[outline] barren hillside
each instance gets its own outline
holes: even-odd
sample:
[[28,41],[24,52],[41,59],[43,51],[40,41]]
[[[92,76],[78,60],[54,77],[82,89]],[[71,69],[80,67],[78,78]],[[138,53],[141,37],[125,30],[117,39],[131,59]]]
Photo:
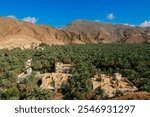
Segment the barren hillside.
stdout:
[[134,27],[123,25],[115,25],[107,24],[96,22],[85,20],[76,20],[72,22],[72,23],[62,29],[69,31],[77,33],[80,35],[81,40],[92,40],[96,42],[103,42],[105,43],[118,42],[137,43],[139,43],[148,42],[150,39],[150,28],[146,28]]
[[4,17],[0,18],[0,46],[3,47],[10,47],[8,48],[15,47],[23,47],[27,48],[34,44],[44,43],[51,44],[61,44],[68,43],[64,40],[67,39],[63,32],[56,29],[52,27],[41,25],[37,25],[25,22],[14,20],[16,19],[8,18],[2,18]]
[[100,43],[98,42],[107,43],[118,42],[137,43],[150,42],[150,28],[130,27],[131,26],[118,25],[114,25],[101,23],[85,20],[76,20],[71,23],[67,26],[59,29],[52,27],[44,25],[38,25],[25,22],[16,20],[11,18],[0,17],[0,48],[13,48],[18,47],[25,48],[29,48],[34,45],[42,43],[53,44],[60,44],[58,45],[72,43],[76,44],[77,43]]

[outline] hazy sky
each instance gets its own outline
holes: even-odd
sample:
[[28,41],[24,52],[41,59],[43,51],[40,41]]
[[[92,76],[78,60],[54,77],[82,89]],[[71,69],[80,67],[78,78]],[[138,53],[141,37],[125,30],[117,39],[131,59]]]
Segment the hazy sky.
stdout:
[[54,26],[62,26],[66,25],[73,20],[78,19],[85,19],[104,22],[111,23],[121,23],[127,25],[133,25],[150,26],[150,0],[0,0],[0,16],[5,16],[16,17],[17,19],[26,21],[39,24],[46,24]]

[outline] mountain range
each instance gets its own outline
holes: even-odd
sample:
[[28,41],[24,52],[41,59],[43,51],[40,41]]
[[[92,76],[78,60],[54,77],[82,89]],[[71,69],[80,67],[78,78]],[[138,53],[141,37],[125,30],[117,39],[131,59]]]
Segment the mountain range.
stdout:
[[17,20],[12,18],[4,17],[0,17],[0,48],[14,48],[18,47],[23,48],[29,48],[33,46],[33,45],[37,45],[41,43],[52,44],[56,45],[75,44],[97,43],[150,43],[150,27],[136,27],[124,25],[116,24],[109,24],[103,23],[87,20],[75,20],[66,26],[58,28],[44,25],[39,25],[26,22]]

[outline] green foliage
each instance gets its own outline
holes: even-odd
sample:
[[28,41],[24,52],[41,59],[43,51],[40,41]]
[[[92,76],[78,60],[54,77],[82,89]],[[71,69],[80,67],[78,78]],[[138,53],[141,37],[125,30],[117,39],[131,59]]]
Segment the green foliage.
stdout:
[[118,96],[123,96],[123,92],[121,90],[117,90],[115,94],[115,96],[120,97]]
[[26,77],[27,78],[22,79],[18,85],[18,88],[21,93],[20,94],[20,98],[23,99],[27,99],[28,95],[32,92],[37,85],[38,79],[36,78],[34,74],[31,75]]
[[18,100],[19,98],[19,91],[17,87],[13,86],[13,87],[6,90],[7,91],[2,91],[1,89],[0,93],[0,99],[13,100]]
[[105,99],[105,90],[99,87],[99,89],[98,87],[95,91],[96,96],[97,94],[97,99]]
[[82,74],[74,73],[70,80],[70,82],[62,85],[62,93],[63,93],[65,97],[63,98],[68,99],[72,99],[76,100],[80,99],[81,100],[85,100],[86,98],[86,93],[87,95],[90,91],[91,93],[92,87],[92,83],[90,79],[87,77],[89,77],[88,74],[84,73],[86,74]]
[[[131,82],[135,85],[141,90],[148,91],[150,92],[150,44],[85,44],[58,46],[56,45],[50,46],[43,44],[38,48],[22,50],[18,48],[17,49],[9,50],[6,49],[0,50],[0,96],[7,93],[13,100],[13,96],[11,94],[12,90],[11,87],[18,87],[20,99],[49,99],[44,96],[44,97],[37,98],[30,95],[38,93],[35,92],[39,91],[39,95],[48,95],[44,90],[45,94],[42,94],[42,92],[37,90],[37,79],[33,75],[28,77],[17,86],[16,81],[17,75],[24,71],[24,63],[29,59],[33,59],[32,65],[33,71],[37,72],[38,70],[42,73],[49,72],[53,72],[54,68],[53,64],[58,61],[60,62],[69,63],[73,64],[75,68],[73,71],[73,76],[68,84],[67,84],[62,87],[62,91],[66,99],[86,99],[86,94],[91,92],[92,88],[91,82],[90,78],[94,76],[99,71],[106,73],[114,73],[118,72],[123,74],[123,76],[128,77]],[[7,95],[3,97],[8,99]]]
[[27,100],[51,100],[54,94],[52,94],[54,93],[49,90],[42,90],[38,87],[36,86],[27,97]]

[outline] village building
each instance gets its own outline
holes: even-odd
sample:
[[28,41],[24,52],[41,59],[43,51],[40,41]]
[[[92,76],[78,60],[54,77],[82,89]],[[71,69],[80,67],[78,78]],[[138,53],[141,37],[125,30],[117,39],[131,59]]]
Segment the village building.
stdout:
[[72,75],[73,74],[58,73],[44,73],[46,74],[41,74],[40,78],[41,76],[41,81],[40,88],[43,89],[47,89],[54,90],[56,92],[61,89],[62,84],[68,82],[68,81]]
[[65,64],[60,62],[56,62],[55,65],[55,72],[53,73],[49,73],[41,74],[40,76],[41,82],[40,87],[41,89],[45,89],[54,90],[56,92],[61,89],[62,84],[68,82],[68,79],[69,81],[71,76],[72,76],[71,72],[72,66],[71,64]]
[[93,77],[95,78],[92,78],[93,87],[93,91],[97,90],[99,88],[103,89],[105,92],[105,96],[109,98],[110,98],[114,97],[117,91],[121,91],[122,93],[129,92],[133,92],[138,90],[127,78],[123,77],[122,76],[121,74],[117,73],[115,73],[114,76],[110,76],[105,74],[97,74]]
[[56,62],[55,65],[55,72],[58,73],[67,73],[67,74],[71,73],[71,70],[73,66],[70,64],[65,64],[60,62]]
[[[121,91],[123,94],[127,92],[133,92],[138,90],[127,78],[123,77],[122,76],[121,74],[117,73],[113,74],[115,75],[110,75],[99,73],[98,73],[91,79],[92,81],[93,87],[93,91],[95,91],[100,88],[103,89],[105,93],[105,97],[110,98],[115,97],[117,91]],[[57,92],[59,92],[63,84],[69,82],[70,79],[72,75],[72,70],[73,66],[70,64],[65,64],[60,62],[56,62],[55,65],[55,72],[51,73],[40,74],[40,72],[37,72],[37,77],[38,75],[39,80],[38,84],[39,86],[42,90],[47,89]],[[17,83],[20,83],[21,80],[32,74],[32,70],[31,66],[32,62],[32,59],[29,59],[25,64],[26,72],[24,72],[18,75],[18,78]]]

